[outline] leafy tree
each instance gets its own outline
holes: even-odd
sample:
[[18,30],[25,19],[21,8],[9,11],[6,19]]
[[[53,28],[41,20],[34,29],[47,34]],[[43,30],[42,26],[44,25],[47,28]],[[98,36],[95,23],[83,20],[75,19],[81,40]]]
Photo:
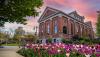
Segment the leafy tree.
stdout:
[[30,34],[25,35],[23,36],[27,39],[31,39],[30,40],[35,43],[38,38],[36,35]]
[[[1,43],[6,42],[7,45],[8,40],[10,37],[10,35],[5,33],[0,32],[0,44],[3,44]],[[3,41],[2,42],[2,40],[3,40]]]
[[42,6],[43,2],[43,0],[0,0],[0,26],[2,26],[6,23],[4,22],[12,22],[10,23],[16,22],[21,24],[25,24],[26,19],[22,17],[31,16],[33,15],[34,17],[37,16],[38,16],[39,11],[38,13],[37,8],[40,8]]
[[24,35],[25,34],[25,30],[24,32],[23,27],[19,27],[15,30],[15,34]]
[[22,37],[22,35],[16,34],[14,36],[14,40],[16,41],[20,41]]
[[0,39],[9,39],[11,37],[9,36],[11,35],[7,34],[0,32]]
[[25,37],[24,36],[25,32],[22,27],[18,27],[15,31],[14,37],[13,37],[15,41],[16,39],[17,43],[19,41],[20,44],[21,38]]
[[4,39],[4,34],[0,32],[0,40],[3,39]]
[[98,11],[98,15],[96,27],[98,28],[96,28],[97,32],[97,36],[100,37],[100,11]]

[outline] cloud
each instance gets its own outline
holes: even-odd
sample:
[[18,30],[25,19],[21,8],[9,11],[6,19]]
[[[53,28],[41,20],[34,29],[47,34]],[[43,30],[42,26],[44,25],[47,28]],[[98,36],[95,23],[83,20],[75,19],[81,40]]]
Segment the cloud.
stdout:
[[85,21],[91,21],[94,27],[96,22],[97,16],[96,17],[97,13],[96,12],[99,8],[100,10],[99,4],[100,6],[100,0],[44,0],[46,5],[48,5],[52,7],[54,7],[60,9],[64,9],[62,10],[66,12],[70,10],[68,9],[75,10],[80,14],[80,15],[85,16]]
[[[93,27],[94,27],[96,22],[97,16],[96,17],[97,13],[96,12],[99,8],[100,10],[100,5],[99,7],[100,3],[100,0],[43,0],[44,2],[43,7],[42,5],[41,9],[37,10],[41,12],[39,16],[35,18],[30,16],[31,17],[26,18],[28,19],[27,23],[29,23],[23,27],[27,28],[25,29],[30,28],[32,29],[34,26],[38,26],[38,22],[37,21],[44,10],[46,6],[49,6],[55,8],[59,10],[61,10],[65,12],[72,12],[70,11],[76,10],[80,15],[85,16],[86,20],[85,18],[85,21],[92,21]],[[15,27],[20,25],[15,24],[17,25],[13,25],[12,27]],[[11,25],[9,27],[12,25],[8,24],[9,25]]]

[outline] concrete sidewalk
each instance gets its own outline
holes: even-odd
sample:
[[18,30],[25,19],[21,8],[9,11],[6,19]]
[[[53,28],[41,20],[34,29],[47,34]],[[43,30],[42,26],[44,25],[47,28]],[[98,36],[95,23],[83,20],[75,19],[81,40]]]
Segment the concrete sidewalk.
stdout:
[[20,48],[17,46],[4,46],[4,48],[0,48],[0,57],[24,57],[15,52],[18,51]]

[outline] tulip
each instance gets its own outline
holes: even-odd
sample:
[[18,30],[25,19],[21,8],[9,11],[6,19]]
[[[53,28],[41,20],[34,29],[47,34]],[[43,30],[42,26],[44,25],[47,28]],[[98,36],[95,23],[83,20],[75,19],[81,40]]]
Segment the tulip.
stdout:
[[[39,57],[41,57],[41,54],[44,54],[40,52],[42,51],[40,50],[43,49],[43,50],[49,52],[47,53],[51,55],[49,56],[57,54],[61,54],[62,53],[63,55],[65,49],[66,52],[66,56],[69,57],[70,56],[70,52],[73,51],[73,52],[76,51],[81,54],[83,54],[87,57],[90,57],[93,53],[94,55],[95,50],[98,50],[94,47],[93,47],[86,45],[81,45],[83,44],[79,45],[73,44],[74,45],[70,44],[66,45],[67,44],[59,43],[55,43],[51,44],[26,44],[25,49],[33,49],[34,53],[35,52],[38,52]],[[36,51],[36,50],[37,50],[38,51]]]
[[59,54],[61,51],[61,50],[57,50]]
[[70,53],[66,53],[66,57],[70,57]]

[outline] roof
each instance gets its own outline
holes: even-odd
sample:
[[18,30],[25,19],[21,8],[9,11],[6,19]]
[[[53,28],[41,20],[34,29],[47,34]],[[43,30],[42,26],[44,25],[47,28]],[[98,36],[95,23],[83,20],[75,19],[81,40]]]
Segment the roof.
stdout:
[[[44,11],[40,17],[38,21],[38,22],[42,21],[40,20],[43,19],[44,15],[46,18],[48,16],[45,16],[45,13],[46,15],[48,10],[49,10],[55,13],[57,13],[61,11],[50,7],[46,7]],[[54,14],[52,13],[48,15]]]
[[[72,11],[71,13],[67,14],[64,12],[54,8],[50,7],[46,7],[44,11],[40,17],[38,21],[39,22],[43,20],[47,17],[48,17],[48,16],[45,16],[45,15],[49,9],[50,10],[54,13],[49,14],[49,16],[50,17],[52,17],[54,15],[61,13],[72,18],[73,19],[78,20],[76,21],[82,22],[80,21],[76,18],[75,19],[72,15],[71,17],[72,14],[77,16],[78,17],[80,18],[78,19],[85,19],[84,16],[80,16],[77,12],[78,11]],[[81,22],[83,23],[89,26],[87,23]]]

